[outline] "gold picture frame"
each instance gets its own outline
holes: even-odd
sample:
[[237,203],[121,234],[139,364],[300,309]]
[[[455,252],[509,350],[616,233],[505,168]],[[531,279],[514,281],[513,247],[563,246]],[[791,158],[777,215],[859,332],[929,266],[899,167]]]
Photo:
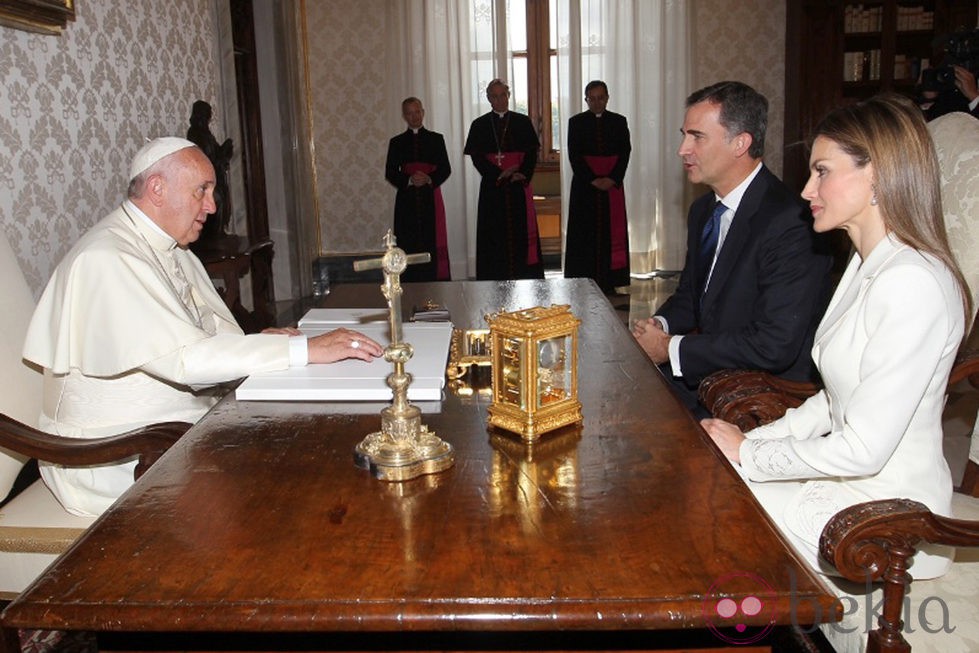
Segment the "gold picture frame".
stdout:
[[66,26],[67,22],[75,20],[75,0],[0,0],[0,25],[41,34],[54,35],[59,35]]

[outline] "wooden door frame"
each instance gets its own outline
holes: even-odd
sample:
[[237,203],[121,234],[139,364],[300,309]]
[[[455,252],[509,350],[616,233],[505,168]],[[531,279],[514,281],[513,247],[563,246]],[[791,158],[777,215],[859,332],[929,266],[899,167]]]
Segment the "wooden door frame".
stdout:
[[[246,209],[246,228],[248,242],[255,244],[270,240],[270,235],[265,177],[258,72],[255,43],[254,14],[251,0],[228,0],[231,20],[237,102],[240,130],[240,147]],[[275,324],[275,299],[272,278],[272,259],[274,248],[268,247],[251,259],[251,294],[256,320],[269,326]]]

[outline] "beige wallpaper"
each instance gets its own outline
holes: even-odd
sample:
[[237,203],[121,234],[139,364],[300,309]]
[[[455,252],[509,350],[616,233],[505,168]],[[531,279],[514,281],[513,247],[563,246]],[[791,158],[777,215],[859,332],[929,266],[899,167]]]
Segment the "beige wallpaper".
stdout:
[[[212,3],[199,0],[124,3],[107,0],[78,0],[77,17],[61,36],[40,36],[0,26],[0,224],[37,294],[62,256],[79,235],[121,200],[125,184],[125,167],[144,135],[185,134],[191,102],[200,97],[216,105],[213,133],[222,138],[219,77]],[[379,237],[389,227],[393,195],[383,178],[383,163],[392,123],[400,125],[385,100],[385,40],[388,0],[305,1],[316,177],[298,183],[316,185],[319,252],[353,252],[376,248]],[[726,78],[743,79],[767,95],[772,104],[767,160],[774,170],[781,171],[783,92],[784,4],[781,0],[693,0],[695,80],[699,86]]]
[[388,141],[393,134],[387,132],[392,108],[385,103],[386,58],[385,21],[387,0],[333,0],[329,2],[306,1],[312,138],[315,146],[316,190],[321,252],[346,253],[381,248],[381,238],[392,225],[393,193],[384,178],[384,165]]
[[691,0],[694,10],[694,78],[697,89],[722,80],[737,80],[747,83],[766,96],[769,101],[769,125],[766,138],[766,164],[778,175],[782,172],[785,98],[784,88],[785,16],[785,0]]
[[[385,19],[392,14],[385,8],[391,0],[334,0],[330,2],[306,1],[308,59],[310,71],[312,137],[316,164],[316,189],[320,253],[345,253],[377,248],[378,237],[390,226],[393,194],[383,178],[383,164],[390,132],[392,107],[385,105]],[[782,168],[784,89],[785,6],[783,0],[690,0],[693,10],[693,41],[694,79],[697,88],[724,79],[738,79],[754,86],[770,100],[770,117],[765,161],[779,175]]]
[[[30,285],[38,295],[57,262],[82,233],[121,201],[124,195],[129,162],[145,136],[185,135],[192,102],[200,97],[213,103],[218,94],[212,3],[201,0],[168,0],[164,2],[122,2],[106,0],[77,0],[75,19],[60,36],[43,36],[0,26],[0,226],[10,241]],[[220,136],[220,125],[212,124],[212,130]]]

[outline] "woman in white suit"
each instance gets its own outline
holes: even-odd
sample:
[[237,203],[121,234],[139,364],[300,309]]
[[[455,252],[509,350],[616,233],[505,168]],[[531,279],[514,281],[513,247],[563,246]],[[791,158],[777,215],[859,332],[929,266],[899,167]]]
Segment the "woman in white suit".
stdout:
[[[743,434],[734,425],[713,418],[701,423],[726,456],[735,463],[766,510],[815,568],[820,569],[818,542],[823,527],[836,512],[856,503],[887,498],[909,498],[922,502],[937,514],[949,515],[952,483],[942,449],[942,414],[948,377],[963,335],[965,315],[971,314],[967,286],[948,246],[941,205],[939,171],[935,150],[918,107],[902,96],[884,95],[831,112],[817,127],[810,157],[811,176],[802,194],[810,203],[816,232],[844,229],[856,249],[816,333],[812,354],[826,388],[777,421]],[[910,571],[917,578],[937,577],[947,571],[949,550],[936,548],[919,552]]]

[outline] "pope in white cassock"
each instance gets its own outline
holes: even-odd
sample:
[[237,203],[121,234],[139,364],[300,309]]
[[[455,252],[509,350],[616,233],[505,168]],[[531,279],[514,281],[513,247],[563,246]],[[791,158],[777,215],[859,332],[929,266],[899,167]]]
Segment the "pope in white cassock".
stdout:
[[[23,357],[44,369],[44,400],[38,428],[50,433],[72,437],[102,437],[161,421],[197,421],[223,394],[222,384],[257,372],[355,358],[367,361],[383,354],[380,345],[363,334],[343,328],[308,339],[293,328],[269,329],[260,334],[244,335],[211,282],[198,258],[186,247],[198,238],[208,216],[216,210],[213,195],[216,175],[208,158],[191,141],[166,136],[149,142],[133,157],[127,200],[85,234],[58,265],[39,302],[26,335]],[[67,510],[76,514],[100,515],[132,483],[136,459],[118,464],[71,468],[41,463],[41,476]]]

